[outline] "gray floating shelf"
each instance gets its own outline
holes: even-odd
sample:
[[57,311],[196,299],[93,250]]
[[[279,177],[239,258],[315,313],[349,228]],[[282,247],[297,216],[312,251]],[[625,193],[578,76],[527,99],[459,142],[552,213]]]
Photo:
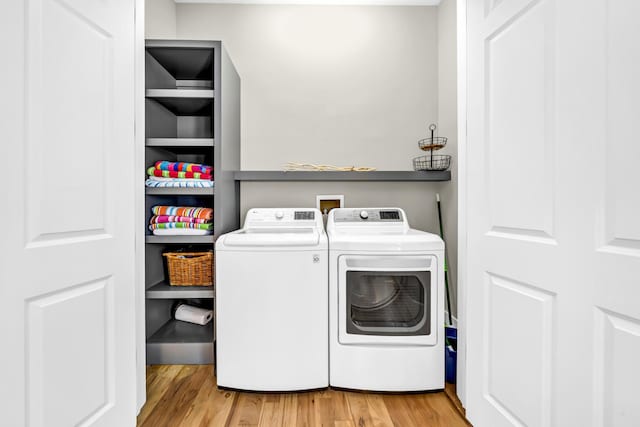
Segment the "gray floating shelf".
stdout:
[[146,146],[151,147],[214,147],[214,138],[146,138]]
[[360,172],[320,171],[236,171],[233,178],[238,181],[451,181],[451,171],[382,171]]
[[166,244],[211,244],[215,242],[215,236],[213,235],[192,236],[188,235],[180,236],[181,235],[171,236],[167,236],[145,235],[145,243]]
[[199,298],[204,298],[208,299],[214,297],[214,291],[213,286],[170,286],[167,282],[162,281],[146,290],[146,298],[151,299],[158,299]]
[[188,195],[213,196],[215,193],[215,188],[182,188],[160,187],[146,187],[144,192],[148,195],[175,195],[173,196]]

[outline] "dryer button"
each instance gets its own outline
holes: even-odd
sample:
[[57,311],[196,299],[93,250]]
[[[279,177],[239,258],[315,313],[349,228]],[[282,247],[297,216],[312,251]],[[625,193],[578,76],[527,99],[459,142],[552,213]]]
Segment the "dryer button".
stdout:
[[369,216],[367,211],[366,210],[362,210],[360,213],[360,218],[365,220],[368,219]]

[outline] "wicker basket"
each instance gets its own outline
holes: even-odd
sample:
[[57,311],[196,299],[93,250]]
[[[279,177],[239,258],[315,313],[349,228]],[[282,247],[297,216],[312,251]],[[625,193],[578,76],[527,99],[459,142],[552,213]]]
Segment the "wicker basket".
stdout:
[[212,251],[207,252],[167,252],[162,255],[166,257],[169,275],[169,284],[173,286],[212,286],[214,273],[214,256]]

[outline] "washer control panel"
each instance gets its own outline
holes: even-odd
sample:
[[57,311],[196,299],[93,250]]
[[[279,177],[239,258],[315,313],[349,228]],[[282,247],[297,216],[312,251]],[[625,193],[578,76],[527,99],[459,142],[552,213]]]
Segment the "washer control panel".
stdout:
[[243,228],[260,227],[305,227],[324,228],[322,224],[322,216],[317,209],[307,208],[253,208],[248,211],[245,220]]
[[314,220],[315,218],[315,212],[313,211],[295,211],[294,214],[294,220]]
[[361,223],[368,222],[397,222],[402,223],[404,219],[400,210],[396,209],[342,209],[335,211],[334,222],[357,222]]

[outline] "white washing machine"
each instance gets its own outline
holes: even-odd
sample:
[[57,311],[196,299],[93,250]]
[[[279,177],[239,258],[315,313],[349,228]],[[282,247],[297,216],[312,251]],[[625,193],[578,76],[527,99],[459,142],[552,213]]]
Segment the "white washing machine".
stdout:
[[328,261],[327,240],[320,211],[316,209],[251,209],[247,214],[243,229],[220,236],[216,243],[216,311],[217,382],[219,387],[257,391],[287,391],[323,388],[328,386]]
[[404,211],[398,208],[364,208],[360,209],[334,209],[330,211],[327,224],[329,243],[329,307],[330,385],[334,387],[376,391],[422,391],[444,389],[444,243],[438,236],[410,228]]

